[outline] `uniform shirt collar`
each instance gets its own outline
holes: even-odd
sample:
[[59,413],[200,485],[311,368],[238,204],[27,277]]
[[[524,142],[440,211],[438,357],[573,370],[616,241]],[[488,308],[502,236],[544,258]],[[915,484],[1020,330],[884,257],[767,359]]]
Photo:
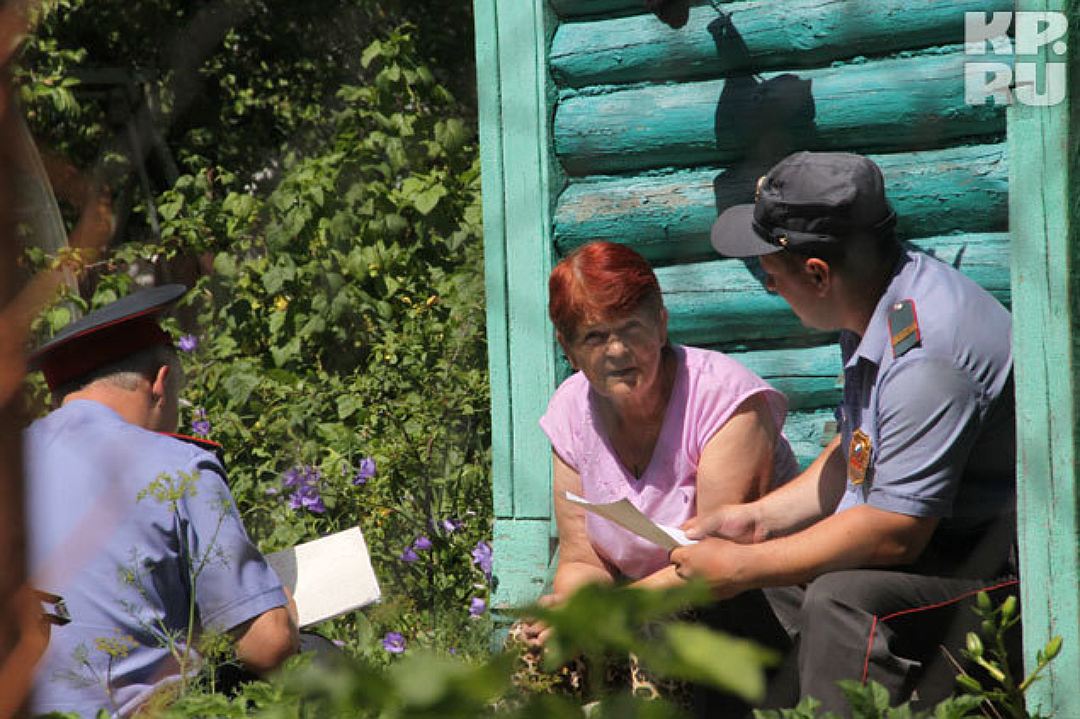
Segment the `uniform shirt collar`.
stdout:
[[888,315],[892,306],[896,302],[906,298],[907,292],[918,261],[911,252],[904,251],[894,267],[891,279],[882,296],[879,300],[869,322],[865,333],[860,340],[856,334],[848,333],[851,344],[859,342],[845,362],[845,369],[853,368],[861,358],[880,367],[886,349],[891,340],[888,327]]

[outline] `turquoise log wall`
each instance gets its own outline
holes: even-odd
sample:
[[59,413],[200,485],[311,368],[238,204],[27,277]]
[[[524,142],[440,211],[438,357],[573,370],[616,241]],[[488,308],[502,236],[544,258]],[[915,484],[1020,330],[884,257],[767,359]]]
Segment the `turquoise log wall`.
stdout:
[[[570,87],[616,83],[660,82],[733,74],[738,72],[822,66],[839,59],[862,55],[875,55],[917,47],[949,44],[957,40],[956,14],[967,11],[1006,11],[1012,8],[1011,0],[787,0],[783,1],[731,3],[722,8],[731,14],[726,20],[709,4],[691,8],[686,26],[673,30],[649,13],[589,22],[567,22],[560,25],[554,36],[549,54],[552,74],[558,85]],[[737,27],[741,45],[730,49],[723,46],[727,27]],[[554,5],[568,10],[588,3],[559,2]]]
[[[677,341],[698,345],[712,345],[730,349],[767,346],[777,342],[806,344],[821,336],[804,328],[781,298],[767,293],[743,261],[719,258],[712,261],[662,267],[657,270],[670,316],[670,332]],[[1010,283],[1008,257],[1008,237],[1004,234],[946,236],[916,241],[916,245],[955,265],[1008,305]]]
[[777,159],[799,148],[869,152],[883,167],[902,238],[958,267],[1009,305],[1009,170],[1002,108],[967,105],[964,98],[964,12],[1012,10],[1011,0],[763,0],[759,2],[691,2],[681,27],[670,27],[633,0],[476,0],[482,127],[484,150],[485,241],[489,246],[489,312],[495,430],[496,607],[536,598],[553,554],[549,449],[536,423],[548,395],[569,370],[558,354],[545,313],[544,274],[557,259],[586,241],[605,239],[630,244],[654,262],[662,286],[673,340],[727,351],[787,394],[791,410],[784,430],[804,465],[831,439],[840,368],[834,337],[804,329],[782,300],[765,292],[750,263],[716,258],[708,243],[708,231],[719,210],[752,199],[754,183]]
[[964,55],[961,48],[951,47],[903,58],[856,63],[797,73],[768,73],[746,82],[743,78],[645,86],[568,96],[559,103],[555,118],[555,148],[564,168],[571,174],[595,174],[722,162],[743,157],[762,125],[759,115],[775,112],[767,105],[772,94],[786,93],[798,102],[799,84],[770,88],[766,82],[784,75],[805,84],[806,96],[812,96],[813,121],[791,128],[801,149],[875,151],[945,146],[966,137],[1004,134],[1005,118],[999,108],[966,105],[964,94]]
[[[652,174],[582,179],[570,185],[559,197],[555,214],[555,241],[560,255],[587,241],[600,239],[628,243],[653,261],[661,264],[715,256],[708,241],[708,232],[718,210],[753,199],[753,180],[731,169],[712,167]],[[905,238],[943,234],[954,231],[994,232],[1007,230],[1008,175],[1004,144],[958,147],[932,151],[873,156],[881,165],[887,181],[888,194],[899,216],[898,231]]]

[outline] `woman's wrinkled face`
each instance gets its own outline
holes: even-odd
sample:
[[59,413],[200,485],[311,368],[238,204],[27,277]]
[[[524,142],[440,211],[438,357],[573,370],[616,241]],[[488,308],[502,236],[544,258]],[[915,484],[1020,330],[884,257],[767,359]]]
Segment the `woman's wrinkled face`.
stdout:
[[573,339],[559,338],[573,366],[585,374],[593,390],[600,395],[617,401],[633,397],[637,393],[650,391],[656,385],[659,374],[662,350],[667,341],[667,311],[645,304],[626,317],[583,322],[578,328]]

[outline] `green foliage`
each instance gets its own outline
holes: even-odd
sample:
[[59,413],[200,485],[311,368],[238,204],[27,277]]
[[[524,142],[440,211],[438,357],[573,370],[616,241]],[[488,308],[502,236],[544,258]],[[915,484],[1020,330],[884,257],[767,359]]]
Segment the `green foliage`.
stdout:
[[[372,84],[338,87],[335,110],[317,117],[318,146],[290,146],[272,183],[255,182],[194,152],[186,155],[187,173],[157,201],[161,241],[123,243],[97,263],[97,284],[89,300],[69,295],[40,318],[37,330],[46,336],[71,320],[71,311],[97,307],[134,290],[134,270],[201,256],[210,273],[199,280],[179,313],[199,343],[183,359],[188,381],[183,431],[196,419],[208,422],[210,437],[224,445],[231,490],[250,534],[268,552],[356,525],[364,531],[384,593],[382,605],[319,627],[357,655],[384,662],[389,658],[378,642],[386,631],[402,632],[412,646],[475,654],[485,652],[489,624],[472,600],[487,600],[490,579],[470,553],[490,536],[489,427],[478,159],[473,134],[454,99],[421,60],[413,34],[405,30],[388,34],[362,54]],[[311,478],[304,505],[287,480],[294,469]],[[55,261],[39,251],[28,258],[35,267]],[[33,392],[43,406],[41,384]]]
[[1021,622],[1017,597],[1009,596],[995,609],[987,593],[979,593],[975,609],[982,620],[981,627],[982,637],[975,633],[968,633],[963,654],[985,672],[988,678],[982,681],[966,672],[957,677],[958,686],[970,694],[994,705],[1000,715],[1009,719],[1044,719],[1040,713],[1030,714],[1025,706],[1025,694],[1060,652],[1063,638],[1055,635],[1036,656],[1036,665],[1028,675],[1022,678],[1014,677],[1009,665],[1006,649],[1006,635]]
[[[364,54],[379,79],[372,87],[342,87],[343,108],[329,119],[327,144],[316,154],[289,154],[278,186],[266,195],[239,187],[237,178],[225,170],[195,167],[159,203],[164,243],[157,247],[128,247],[119,258],[192,251],[213,253],[214,275],[201,281],[189,298],[207,332],[200,334],[198,348],[186,357],[190,401],[210,419],[212,438],[225,444],[231,486],[249,530],[267,552],[360,523],[384,587],[393,599],[373,613],[374,627],[362,619],[343,620],[330,634],[368,643],[390,627],[435,647],[441,638],[482,626],[467,615],[471,597],[487,594],[486,577],[471,561],[470,550],[490,532],[490,491],[487,472],[489,439],[478,176],[474,147],[464,141],[461,121],[452,119],[453,100],[416,59],[411,35],[395,32]],[[295,468],[309,468],[321,506],[297,507],[282,475]],[[364,459],[378,468],[365,482],[354,483]],[[422,536],[431,547],[412,550]],[[401,561],[409,550],[419,559]]]
[[[296,658],[270,683],[258,682],[246,685],[233,699],[210,693],[190,692],[158,716],[165,718],[197,716],[289,718],[312,717],[462,717],[553,718],[582,716],[583,708],[566,698],[549,694],[530,694],[510,681],[515,657],[505,653],[474,660],[452,659],[427,652],[406,652],[388,666],[361,660],[330,666],[312,664],[310,655]],[[672,612],[711,600],[707,588],[695,586],[669,594],[591,585],[557,608],[530,607],[526,612],[549,621],[562,647],[574,647],[600,655],[628,652],[660,660],[677,654],[671,644],[688,640],[703,649],[722,646],[726,637],[700,627],[694,634],[664,633],[658,635],[641,632],[639,622],[668,620]],[[658,719],[680,716],[679,710],[661,700],[648,701],[625,694],[604,695],[586,710],[590,717]],[[712,672],[718,656],[706,651],[690,651],[676,663],[648,666],[666,677],[700,680],[707,685],[749,693],[751,683],[732,683]],[[745,671],[763,677],[762,653],[756,651],[737,658],[747,664]]]
[[[775,663],[778,659],[774,654],[751,643],[714,632],[702,626],[684,621],[670,621],[671,617],[685,608],[705,605],[715,601],[707,585],[697,583],[661,592],[627,588],[618,593],[618,601],[612,601],[612,589],[599,585],[585,585],[561,606],[554,608],[535,607],[523,612],[547,623],[554,631],[546,646],[545,663],[552,669],[577,656],[584,656],[589,666],[602,667],[613,651],[623,657],[632,652],[647,666],[660,674],[712,685],[752,701],[761,698],[765,688],[763,667]],[[602,672],[592,672],[590,676],[603,676]]]
[[[182,164],[196,157],[208,158],[210,166],[226,167],[264,187],[274,186],[277,163],[288,148],[317,152],[325,140],[325,116],[340,104],[335,95],[344,84],[371,84],[377,75],[360,62],[365,47],[407,22],[416,27],[423,41],[416,55],[428,61],[433,73],[465,100],[455,115],[472,116],[472,4],[453,0],[306,0],[237,0],[227,3],[205,0],[46,0],[36,14],[36,29],[24,45],[17,81],[34,133],[84,167],[94,166],[107,152],[115,151],[124,131],[117,124],[136,91],[144,93],[158,131]],[[111,98],[100,86],[78,85],[73,73],[106,69],[129,73],[133,83]]]

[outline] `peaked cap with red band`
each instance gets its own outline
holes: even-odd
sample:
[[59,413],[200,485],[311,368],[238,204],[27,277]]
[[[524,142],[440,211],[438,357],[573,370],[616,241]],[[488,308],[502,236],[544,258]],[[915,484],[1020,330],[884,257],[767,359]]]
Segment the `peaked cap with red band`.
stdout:
[[172,342],[168,334],[158,325],[158,316],[186,293],[187,288],[178,283],[138,291],[90,313],[68,326],[31,354],[29,367],[42,370],[49,388],[53,391],[69,382],[147,348],[158,345],[171,346]]

